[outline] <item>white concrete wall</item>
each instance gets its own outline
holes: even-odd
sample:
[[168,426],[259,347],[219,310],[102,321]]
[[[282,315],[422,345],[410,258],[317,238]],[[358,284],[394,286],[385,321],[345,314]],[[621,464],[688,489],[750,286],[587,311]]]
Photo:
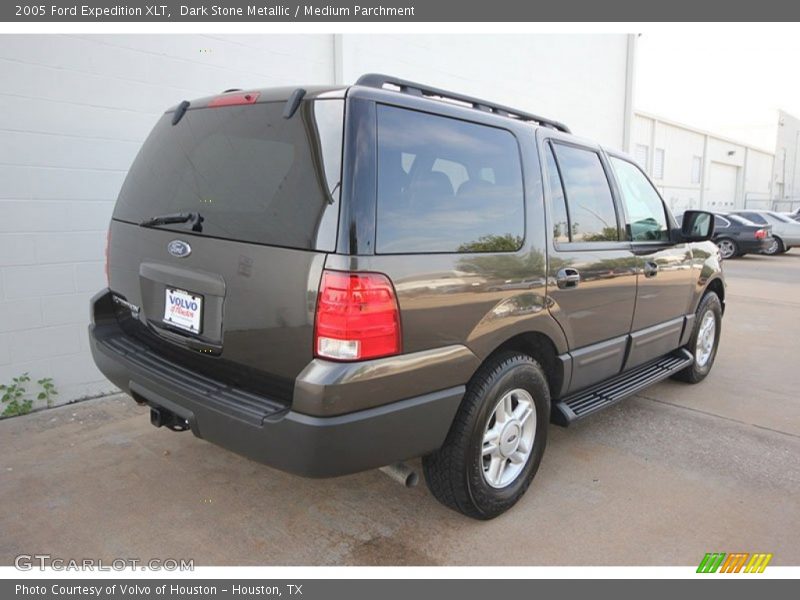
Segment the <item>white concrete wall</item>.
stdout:
[[477,36],[441,35],[345,35],[340,38],[342,63],[341,82],[352,83],[364,72],[386,73],[502,103],[565,122],[576,134],[619,149],[623,149],[628,42],[627,35],[528,35],[510,34]]
[[0,384],[27,370],[33,378],[53,377],[63,402],[111,390],[91,361],[87,345],[88,299],[104,286],[103,251],[108,220],[125,173],[148,132],[163,110],[179,101],[235,87],[245,88],[308,83],[350,82],[366,71],[387,72],[499,101],[566,121],[576,133],[619,148],[623,145],[627,81],[627,35],[558,36],[400,36],[266,35],[262,36],[192,35],[12,36],[0,36]]
[[8,383],[12,377],[28,370],[33,378],[52,377],[60,392],[60,402],[109,391],[111,386],[93,365],[87,346],[88,299],[105,285],[103,254],[108,221],[123,178],[140,145],[163,110],[181,100],[205,95],[231,87],[251,87],[307,82],[333,83],[333,36],[196,36],[192,35],[16,36],[0,35],[0,383]]
[[[687,208],[699,206],[701,183],[692,181],[692,161],[695,156],[704,156],[704,136],[690,130],[667,126],[663,123],[640,115],[635,115],[634,143],[646,146],[648,151],[647,170],[654,179],[668,205],[675,212],[681,212]],[[656,177],[654,171],[656,149],[664,151],[663,177]]]
[[774,181],[770,186],[770,180],[774,173],[774,154],[754,149],[748,149],[745,172],[745,208],[755,208],[772,209],[772,198],[777,197]]
[[[710,210],[727,211],[745,207],[745,198],[759,198],[770,194],[772,172],[773,154],[769,152],[648,114],[637,113],[634,118],[632,149],[639,145],[647,146],[649,159],[645,168],[654,179],[665,200],[676,214],[690,208],[705,208]],[[657,177],[653,168],[656,149],[664,150],[664,168],[662,177]],[[702,166],[700,183],[692,180],[693,164],[694,157],[700,157]]]
[[773,178],[775,185],[773,192],[773,199],[782,201],[776,208],[787,211],[800,206],[800,119],[783,111],[779,111],[779,116],[776,143],[776,158],[773,170]]

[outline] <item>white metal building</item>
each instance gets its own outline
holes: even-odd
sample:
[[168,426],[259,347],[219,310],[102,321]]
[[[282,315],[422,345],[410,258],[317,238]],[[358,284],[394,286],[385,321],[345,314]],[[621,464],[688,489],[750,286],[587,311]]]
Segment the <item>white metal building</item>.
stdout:
[[663,197],[676,214],[690,208],[725,211],[754,206],[761,201],[768,201],[772,192],[773,153],[650,114],[637,112],[634,117],[633,132],[630,151],[659,187]]
[[86,330],[89,297],[104,286],[103,257],[106,230],[115,198],[130,164],[160,112],[180,101],[228,89],[311,83],[350,83],[365,71],[385,72],[524,108],[568,123],[576,133],[615,147],[624,147],[631,131],[634,35],[378,35],[265,35],[261,36],[131,35],[0,36],[0,384],[27,370],[33,378],[53,377],[62,402],[111,391],[111,387],[96,370],[89,355]]
[[793,116],[783,111],[779,110],[775,157],[773,172],[774,187],[773,192],[774,205],[768,208],[788,211],[800,207],[800,173],[798,172],[800,159],[800,119]]

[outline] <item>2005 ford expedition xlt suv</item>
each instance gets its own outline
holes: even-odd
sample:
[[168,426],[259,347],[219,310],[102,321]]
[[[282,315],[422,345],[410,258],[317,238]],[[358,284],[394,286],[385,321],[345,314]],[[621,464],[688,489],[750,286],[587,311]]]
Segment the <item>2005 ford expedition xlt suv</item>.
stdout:
[[177,105],[162,116],[132,165],[112,215],[107,250],[108,287],[92,298],[91,348],[98,367],[114,384],[151,409],[152,424],[185,431],[275,468],[310,477],[329,477],[394,465],[419,456],[430,491],[444,504],[471,517],[487,520],[510,508],[526,491],[542,460],[550,421],[566,426],[670,376],[693,383],[703,380],[713,366],[720,335],[725,291],[711,213],[687,210],[679,227],[650,180],[630,158],[574,136],[559,122],[481,100],[386,76],[365,74],[354,86],[237,90]]

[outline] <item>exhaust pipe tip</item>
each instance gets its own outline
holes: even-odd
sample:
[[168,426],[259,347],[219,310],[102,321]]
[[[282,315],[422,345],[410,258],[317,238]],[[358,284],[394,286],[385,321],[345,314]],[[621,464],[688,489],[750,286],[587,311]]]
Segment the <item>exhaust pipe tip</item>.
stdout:
[[419,481],[419,477],[416,471],[406,464],[404,463],[397,463],[385,466],[378,469],[393,480],[408,488],[415,487]]

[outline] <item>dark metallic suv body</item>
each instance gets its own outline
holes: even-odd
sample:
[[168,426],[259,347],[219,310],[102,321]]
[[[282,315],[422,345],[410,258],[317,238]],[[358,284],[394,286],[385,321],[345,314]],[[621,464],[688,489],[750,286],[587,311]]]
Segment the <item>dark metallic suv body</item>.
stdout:
[[[152,405],[154,423],[179,428],[269,465],[310,477],[336,476],[435,452],[445,441],[468,386],[485,362],[505,350],[527,353],[543,366],[552,399],[554,420],[567,423],[692,363],[691,353],[674,354],[690,341],[698,304],[709,289],[725,300],[718,253],[712,242],[686,242],[669,211],[663,208],[668,238],[636,239],[612,160],[628,160],[565,132],[545,119],[543,125],[475,104],[468,106],[440,101],[401,85],[402,94],[366,82],[364,86],[307,90],[296,114],[269,127],[271,132],[301,118],[311,143],[306,176],[330,197],[307,202],[298,214],[319,211],[305,247],[292,247],[291,219],[296,206],[283,205],[263,217],[276,220],[276,243],[260,241],[249,212],[237,219],[207,216],[217,197],[202,197],[203,181],[191,183],[196,205],[176,207],[206,214],[207,229],[198,233],[187,223],[143,228],[136,195],[155,194],[136,182],[138,172],[158,181],[160,165],[133,166],[109,231],[109,287],[92,300],[91,347],[98,366],[109,379],[137,400]],[[389,176],[380,153],[405,165],[411,153],[397,154],[378,134],[398,116],[409,119],[444,119],[455,130],[487,134],[488,144],[513,145],[518,149],[520,181],[500,167],[454,166],[449,154],[435,157],[416,180],[440,186],[439,167],[468,182],[480,177],[477,189],[520,190],[520,211],[495,215],[505,228],[517,227],[520,234],[483,236],[468,244],[440,248],[427,252],[403,251],[403,244],[418,243],[382,202],[380,178]],[[385,274],[394,286],[402,330],[400,354],[349,362],[315,357],[315,313],[323,271]],[[616,220],[605,219],[603,233],[580,238],[577,230],[592,216],[572,217],[569,235],[555,225],[552,206],[569,186],[571,148],[589,152],[607,178]],[[288,105],[293,94],[289,89],[254,92],[257,101],[239,106],[206,107],[215,99],[194,101],[173,126],[177,109],[168,112],[157,136],[170,136],[200,120],[203,111],[254,111],[259,104]],[[173,287],[202,297],[201,332],[187,332],[164,323],[165,290]],[[320,119],[311,115],[322,102],[341,102],[344,109],[340,168],[329,155]],[[472,206],[466,181],[445,191],[453,206]],[[189,256],[171,256],[167,246],[177,239],[191,248]],[[565,187],[556,189],[550,156],[557,156]],[[397,186],[405,193],[415,185],[413,164]],[[293,182],[291,169],[276,186],[278,194]],[[625,393],[610,393],[608,383],[616,378]],[[425,149],[417,149],[413,160],[423,165]],[[219,158],[209,150],[209,165]],[[439,213],[425,213],[428,223]]]

